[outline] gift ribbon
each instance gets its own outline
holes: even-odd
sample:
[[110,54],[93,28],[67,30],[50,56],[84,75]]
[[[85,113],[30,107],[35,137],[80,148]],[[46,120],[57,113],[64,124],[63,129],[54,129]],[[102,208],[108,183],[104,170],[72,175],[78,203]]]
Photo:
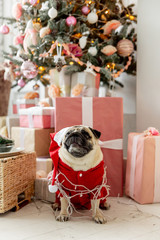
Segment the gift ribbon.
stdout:
[[[88,126],[92,128],[93,128],[93,98],[91,97],[82,97],[82,125]],[[103,148],[118,150],[122,150],[123,148],[123,139],[115,139],[113,140],[103,141],[99,141],[100,146]]]
[[25,134],[25,128],[20,128],[20,146],[23,150],[24,148]]
[[[160,202],[160,136],[152,136],[155,140],[155,164],[154,181],[154,192],[153,201],[154,203],[159,202]],[[134,187],[135,177],[136,163],[136,159],[137,151],[138,141],[140,137],[144,136],[144,134],[140,134],[133,137],[133,142],[131,158],[130,179],[130,184],[129,188],[130,192],[130,197],[134,198]]]
[[130,189],[129,187],[130,191],[130,195],[133,199],[134,191],[134,185],[135,171],[136,159],[137,149],[138,139],[143,135],[136,135],[135,137],[134,135],[133,141],[132,152],[131,161],[131,165],[130,180]]

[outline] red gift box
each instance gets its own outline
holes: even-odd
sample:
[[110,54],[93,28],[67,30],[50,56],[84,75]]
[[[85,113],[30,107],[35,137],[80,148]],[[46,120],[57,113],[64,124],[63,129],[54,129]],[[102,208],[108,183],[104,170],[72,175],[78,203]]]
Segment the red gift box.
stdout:
[[35,128],[54,128],[55,126],[55,108],[53,107],[31,107],[33,108],[21,109],[19,110],[20,120],[20,127]]
[[100,139],[104,156],[105,167],[107,165],[107,174],[108,184],[111,188],[110,192],[110,196],[115,196],[115,197],[123,195],[123,159],[122,140],[123,132],[122,134],[123,126],[123,105],[122,98],[112,98],[108,97],[100,98],[96,97],[92,98],[91,97],[77,98],[64,98],[56,98],[55,107],[56,105],[56,132],[63,128],[68,127],[75,125],[84,125],[92,127],[97,130],[101,132],[101,137]]

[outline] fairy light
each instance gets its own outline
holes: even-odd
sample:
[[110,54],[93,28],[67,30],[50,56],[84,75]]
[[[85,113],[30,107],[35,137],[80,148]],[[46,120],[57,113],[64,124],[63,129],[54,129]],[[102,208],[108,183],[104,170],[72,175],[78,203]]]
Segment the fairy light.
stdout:
[[73,62],[69,62],[70,65],[73,65],[75,63]]
[[133,21],[135,18],[135,17],[131,15],[129,18],[131,18],[129,19]]
[[45,71],[45,67],[41,66],[38,68],[40,73],[41,73]]
[[108,14],[109,12],[109,10],[107,10],[106,9],[105,14]]
[[135,21],[135,17],[132,15],[126,14],[126,17],[133,21],[134,19]]

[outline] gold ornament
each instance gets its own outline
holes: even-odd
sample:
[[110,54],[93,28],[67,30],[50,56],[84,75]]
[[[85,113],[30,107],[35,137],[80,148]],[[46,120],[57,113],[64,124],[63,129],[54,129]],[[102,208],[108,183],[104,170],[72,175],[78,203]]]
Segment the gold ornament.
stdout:
[[119,41],[117,45],[117,51],[120,56],[125,57],[131,55],[131,53],[132,53],[134,49],[134,45],[133,45],[132,41],[131,41],[127,39],[123,39]]

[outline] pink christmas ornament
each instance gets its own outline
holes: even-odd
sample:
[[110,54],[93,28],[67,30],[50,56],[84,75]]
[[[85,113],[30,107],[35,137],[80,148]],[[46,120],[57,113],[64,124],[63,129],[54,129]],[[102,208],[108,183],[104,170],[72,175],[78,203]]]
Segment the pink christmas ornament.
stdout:
[[81,10],[84,15],[89,15],[87,14],[91,11],[90,10],[88,6],[83,6]]
[[29,3],[32,5],[37,5],[39,2],[39,0],[29,0]]
[[26,84],[23,78],[20,78],[18,81],[18,86],[22,87],[21,88],[25,86]]
[[74,16],[70,16],[66,18],[66,22],[67,26],[73,26],[71,25],[75,26],[77,22],[76,18]]
[[6,25],[2,25],[0,28],[0,33],[3,34],[8,34],[10,30],[8,26]]
[[25,35],[19,35],[15,37],[13,43],[14,41],[14,45],[16,45],[23,44],[24,36]]
[[12,8],[12,16],[17,20],[19,20],[21,18],[23,9],[22,8],[22,4],[20,3],[15,3]]
[[112,21],[108,21],[103,27],[104,31],[104,35],[109,35],[113,29],[114,31],[116,29],[122,24],[117,20],[110,20]]
[[32,79],[36,77],[38,73],[37,67],[31,62],[30,61],[27,61],[23,62],[23,63],[21,67],[21,70],[24,76],[28,79]]
[[115,53],[117,50],[114,46],[110,45],[108,45],[104,47],[101,49],[101,52],[107,56],[109,56]]

